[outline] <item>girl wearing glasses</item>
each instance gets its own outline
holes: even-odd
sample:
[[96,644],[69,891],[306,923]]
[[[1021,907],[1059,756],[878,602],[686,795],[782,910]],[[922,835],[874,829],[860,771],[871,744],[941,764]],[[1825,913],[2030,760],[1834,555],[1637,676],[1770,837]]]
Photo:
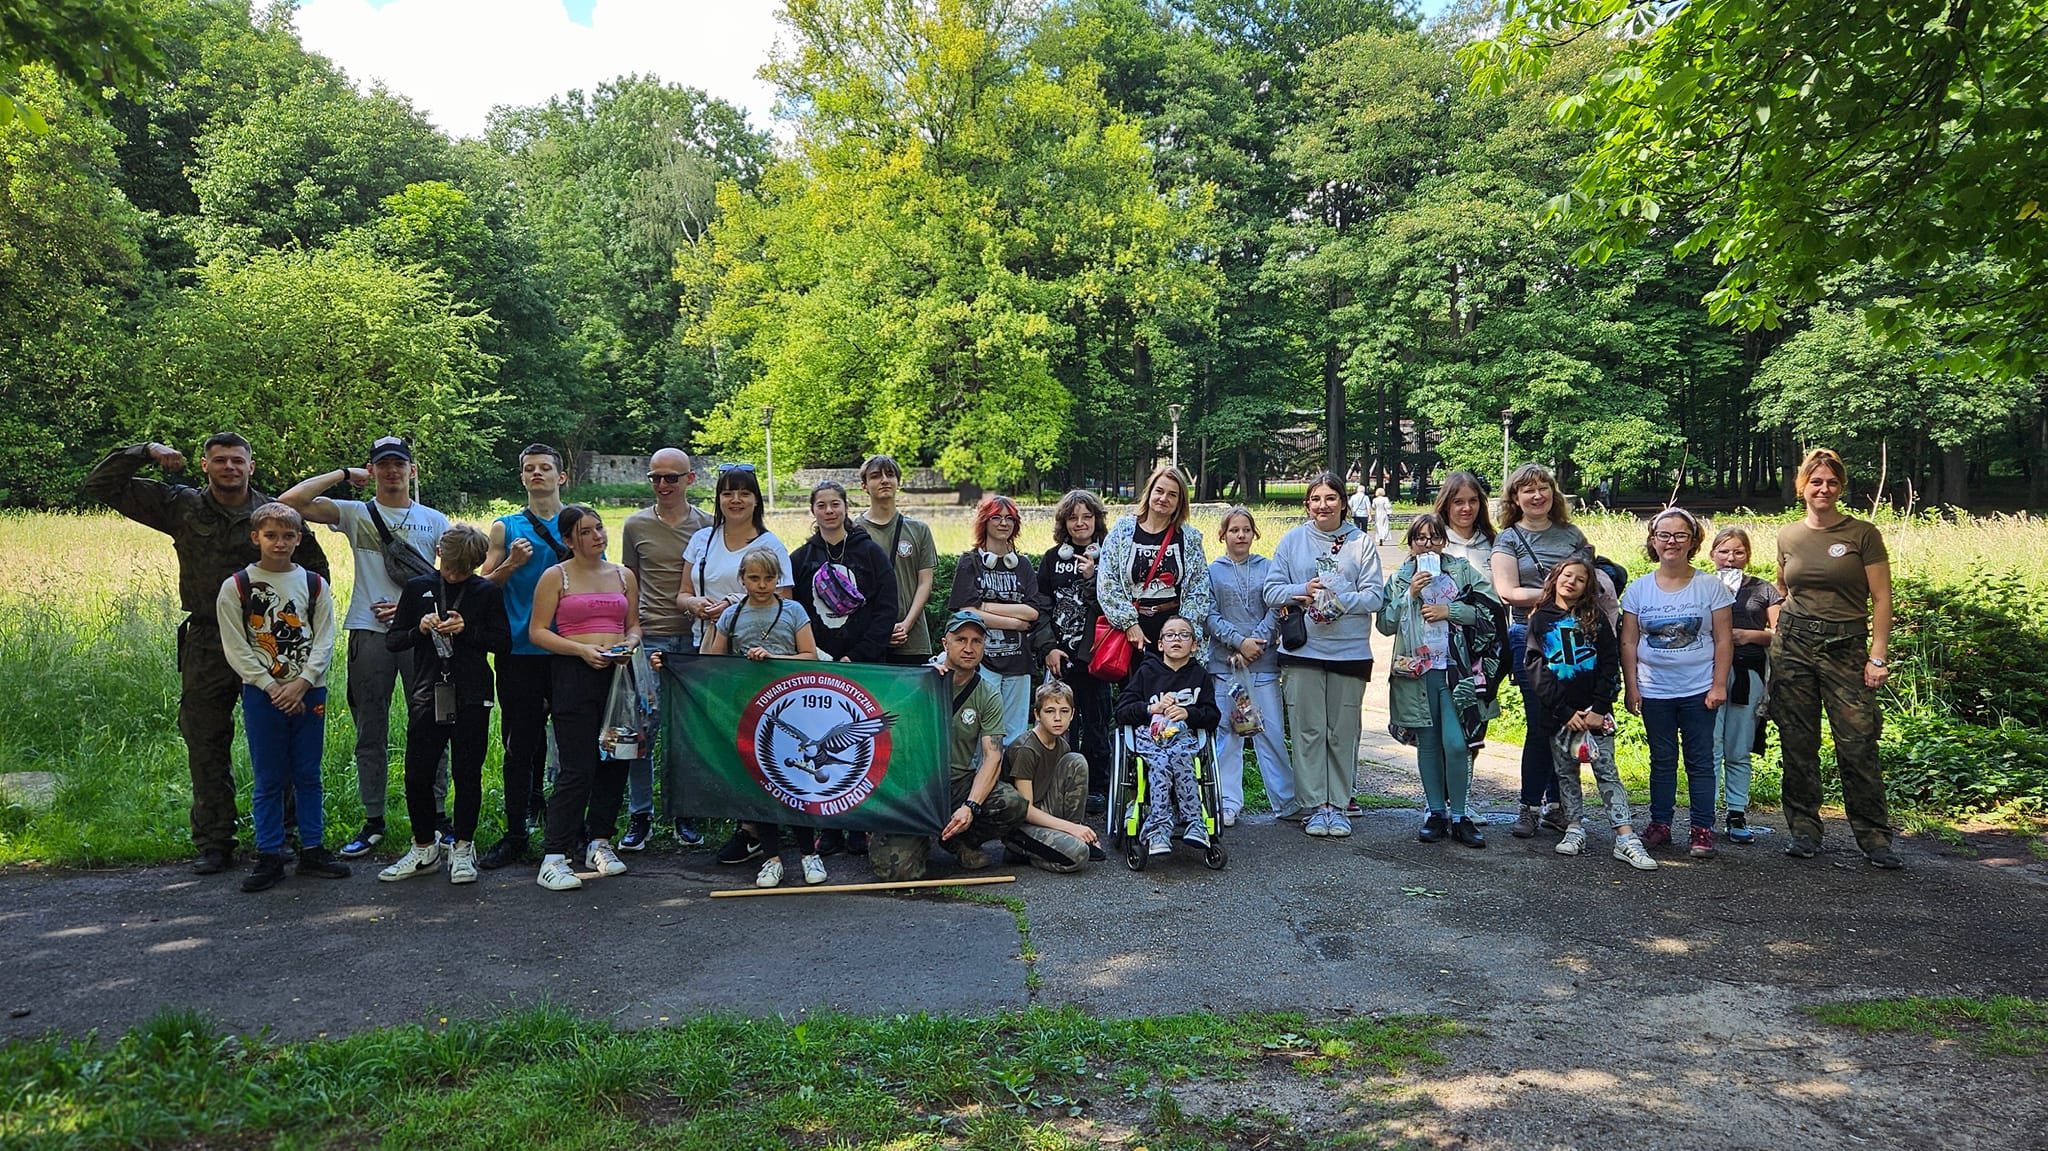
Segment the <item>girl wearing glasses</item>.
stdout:
[[[1472,602],[1475,597],[1492,598],[1492,587],[1485,575],[1467,561],[1446,553],[1444,524],[1434,513],[1423,513],[1412,522],[1405,537],[1410,553],[1387,585],[1379,630],[1396,637],[1394,668],[1389,684],[1391,722],[1413,732],[1428,813],[1417,837],[1423,842],[1441,842],[1446,836],[1470,848],[1484,848],[1485,839],[1467,815],[1471,769],[1465,718],[1455,688],[1470,668],[1469,641],[1457,633],[1478,623],[1480,609]],[[1467,705],[1476,712],[1481,706],[1474,694]]]
[[1384,604],[1384,582],[1377,552],[1369,537],[1347,519],[1344,480],[1326,470],[1309,478],[1306,497],[1307,521],[1288,531],[1278,543],[1263,590],[1266,604],[1301,617],[1301,643],[1288,646],[1289,626],[1284,618],[1278,627],[1282,684],[1292,742],[1297,804],[1307,813],[1304,830],[1313,837],[1344,837],[1353,833],[1345,808],[1351,795],[1362,723],[1362,697],[1372,672],[1371,648],[1372,616]]
[[998,680],[1006,740],[1024,732],[1031,724],[1032,657],[1026,642],[1039,613],[1032,603],[1039,593],[1032,561],[1016,549],[1021,520],[1019,507],[1006,496],[989,495],[978,504],[973,529],[974,547],[959,557],[946,609],[949,614],[966,608],[979,612],[986,624],[983,667]]
[[1642,717],[1650,751],[1650,820],[1641,837],[1646,848],[1671,843],[1681,740],[1688,782],[1691,827],[1689,853],[1695,859],[1713,858],[1716,799],[1714,750],[1715,712],[1725,703],[1733,656],[1732,621],[1733,594],[1718,576],[1691,566],[1703,543],[1699,521],[1683,509],[1669,508],[1651,519],[1644,551],[1658,567],[1630,583],[1622,597],[1621,659],[1627,710]]
[[1145,483],[1136,515],[1121,517],[1111,528],[1102,546],[1097,571],[1098,600],[1103,613],[1113,626],[1123,629],[1136,649],[1156,651],[1159,632],[1169,618],[1187,618],[1200,634],[1212,609],[1211,587],[1200,533],[1187,525],[1191,511],[1188,480],[1172,463],[1164,463],[1155,468]]

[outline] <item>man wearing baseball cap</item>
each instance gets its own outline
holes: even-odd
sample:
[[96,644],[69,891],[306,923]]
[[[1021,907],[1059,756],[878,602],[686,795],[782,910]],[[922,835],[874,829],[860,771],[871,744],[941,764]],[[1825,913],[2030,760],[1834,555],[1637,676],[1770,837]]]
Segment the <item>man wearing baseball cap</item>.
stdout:
[[[414,699],[414,661],[390,650],[384,639],[406,580],[433,571],[438,542],[451,524],[445,515],[412,499],[410,486],[417,474],[412,449],[404,438],[384,435],[370,445],[366,468],[338,468],[309,478],[279,496],[312,523],[327,524],[347,538],[355,558],[353,587],[345,620],[347,701],[356,731],[354,758],[359,796],[365,812],[364,830],[337,851],[344,859],[365,856],[384,838],[390,755],[390,714],[393,688],[403,682],[404,702]],[[451,829],[446,816],[448,765],[445,753],[436,770],[434,793],[440,831]],[[333,500],[322,494],[345,480],[360,488],[374,484],[373,500]],[[430,830],[414,828],[414,842]]]
[[[993,683],[979,673],[988,628],[980,614],[969,608],[955,612],[945,624],[942,656],[934,665],[946,684],[951,708],[950,775],[953,809],[940,834],[940,843],[955,854],[964,870],[986,868],[991,861],[979,846],[991,839],[1003,839],[1023,824],[1029,803],[1013,787],[1000,781],[1002,750],[1009,734],[1003,729],[1002,700]],[[904,881],[924,878],[930,840],[922,835],[873,835],[868,856],[876,877],[883,881]]]

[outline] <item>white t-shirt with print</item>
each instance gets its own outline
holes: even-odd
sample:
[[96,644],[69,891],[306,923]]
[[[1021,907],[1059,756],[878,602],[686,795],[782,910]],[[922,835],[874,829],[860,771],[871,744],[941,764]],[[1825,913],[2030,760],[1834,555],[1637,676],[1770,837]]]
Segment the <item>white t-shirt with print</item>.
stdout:
[[[794,578],[790,558],[785,546],[772,532],[767,532],[743,545],[737,552],[726,550],[722,529],[714,526],[701,529],[693,535],[684,552],[684,564],[696,594],[717,598],[730,598],[734,603],[745,597],[745,589],[738,565],[745,553],[760,548],[767,548],[776,554],[779,566],[777,587],[794,588]],[[700,618],[693,626],[694,637],[700,648],[708,635],[708,627]]]
[[[382,552],[382,538],[361,500],[334,500],[333,504],[340,518],[330,529],[346,536],[355,558],[353,586],[343,626],[349,630],[365,630],[382,633],[389,629],[375,618],[372,605],[379,602],[397,603],[402,589],[388,574]],[[447,516],[417,501],[400,510],[378,503],[378,513],[396,540],[409,544],[432,566],[441,536],[451,527]]]
[[1673,699],[1706,693],[1713,684],[1714,652],[1713,612],[1732,608],[1734,598],[1723,582],[1710,572],[1694,570],[1687,586],[1673,593],[1659,588],[1654,571],[1632,581],[1620,599],[1622,612],[1635,615],[1638,621],[1637,678],[1644,698]]

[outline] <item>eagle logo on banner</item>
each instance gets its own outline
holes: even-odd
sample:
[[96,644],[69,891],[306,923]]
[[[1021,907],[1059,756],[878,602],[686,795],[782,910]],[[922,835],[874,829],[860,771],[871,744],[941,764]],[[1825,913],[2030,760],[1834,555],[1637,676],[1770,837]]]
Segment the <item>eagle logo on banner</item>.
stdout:
[[869,797],[885,775],[889,758],[889,734],[897,716],[883,712],[870,694],[851,679],[823,672],[784,677],[763,689],[743,711],[736,740],[741,761],[760,785],[781,803],[810,817],[841,815]]

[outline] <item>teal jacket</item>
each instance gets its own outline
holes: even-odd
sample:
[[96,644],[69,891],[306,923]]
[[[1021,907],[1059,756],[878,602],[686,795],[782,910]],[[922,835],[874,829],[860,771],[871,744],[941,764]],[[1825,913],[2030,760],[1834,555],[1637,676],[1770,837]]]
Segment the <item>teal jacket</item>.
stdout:
[[[1442,554],[1443,571],[1456,582],[1460,601],[1450,604],[1450,621],[1455,625],[1469,626],[1478,620],[1478,610],[1464,600],[1470,592],[1491,599],[1497,598],[1485,573],[1463,559],[1447,554]],[[1400,624],[1405,615],[1419,607],[1407,592],[1416,566],[1412,556],[1404,561],[1387,583],[1385,591],[1385,606],[1376,620],[1380,633],[1396,637],[1395,656],[1410,654],[1400,640]],[[1435,721],[1430,711],[1423,680],[1388,676],[1390,721],[1404,727],[1417,728],[1434,726]],[[1489,719],[1498,713],[1498,703],[1489,701],[1482,705],[1482,713]]]

